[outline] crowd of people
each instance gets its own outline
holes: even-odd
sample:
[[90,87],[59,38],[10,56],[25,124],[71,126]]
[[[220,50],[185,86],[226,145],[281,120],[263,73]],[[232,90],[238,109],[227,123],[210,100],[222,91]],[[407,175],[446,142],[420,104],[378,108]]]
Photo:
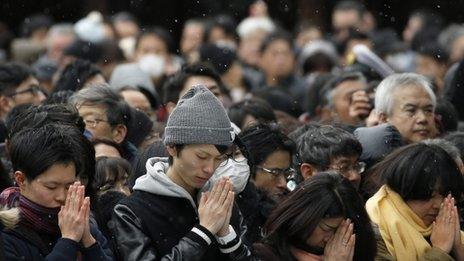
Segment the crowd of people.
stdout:
[[24,19],[21,36],[15,37],[3,28],[0,37],[0,260],[310,260],[464,260],[463,208],[464,168],[464,24],[445,24],[441,15],[425,10],[413,11],[401,36],[389,28],[377,28],[374,14],[359,1],[339,0],[332,11],[332,29],[324,31],[320,25],[301,20],[293,32],[286,31],[268,14],[266,2],[259,0],[250,5],[250,15],[239,21],[228,15],[188,19],[185,23],[179,44],[165,28],[140,24],[134,16],[124,12],[105,17],[96,10],[73,24],[55,23],[47,15],[35,15]]

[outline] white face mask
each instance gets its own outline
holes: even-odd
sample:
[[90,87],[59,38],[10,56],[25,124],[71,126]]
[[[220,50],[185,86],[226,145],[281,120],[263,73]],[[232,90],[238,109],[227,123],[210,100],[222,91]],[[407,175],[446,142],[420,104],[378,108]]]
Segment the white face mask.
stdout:
[[225,166],[219,166],[215,171],[213,175],[205,184],[200,191],[205,192],[211,190],[214,184],[224,177],[229,177],[229,179],[233,185],[233,191],[238,194],[243,191],[248,181],[250,174],[250,169],[246,159],[242,155],[240,159],[235,160],[229,159]]
[[139,59],[138,64],[141,70],[149,74],[151,77],[156,78],[160,76],[164,73],[165,69],[165,60],[163,56],[153,54],[149,54],[143,56]]

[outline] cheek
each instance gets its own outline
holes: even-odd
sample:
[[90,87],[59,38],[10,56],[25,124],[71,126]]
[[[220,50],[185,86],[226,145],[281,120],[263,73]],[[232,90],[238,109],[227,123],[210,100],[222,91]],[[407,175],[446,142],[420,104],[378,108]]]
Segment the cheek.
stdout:
[[307,243],[309,246],[316,247],[323,247],[324,245],[323,238],[324,240],[324,234],[321,230],[320,228],[316,227],[315,229],[307,241]]
[[275,187],[275,182],[271,175],[269,175],[259,172],[257,172],[255,178],[255,182],[256,186],[261,188],[268,189]]

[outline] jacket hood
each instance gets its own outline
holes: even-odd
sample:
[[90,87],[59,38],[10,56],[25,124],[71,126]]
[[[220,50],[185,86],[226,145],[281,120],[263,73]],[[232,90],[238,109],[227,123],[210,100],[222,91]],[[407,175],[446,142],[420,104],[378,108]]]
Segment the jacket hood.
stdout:
[[168,158],[153,157],[147,160],[146,167],[147,173],[136,180],[134,185],[133,190],[137,190],[159,195],[173,197],[183,198],[188,199],[194,208],[194,209],[198,209],[193,199],[189,193],[184,189],[180,186],[173,182],[166,174],[169,167]]

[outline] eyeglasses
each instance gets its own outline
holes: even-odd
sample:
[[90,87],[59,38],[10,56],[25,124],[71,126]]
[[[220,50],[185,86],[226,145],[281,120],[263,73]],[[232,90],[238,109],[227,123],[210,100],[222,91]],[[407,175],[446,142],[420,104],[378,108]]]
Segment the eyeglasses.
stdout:
[[31,93],[35,96],[39,95],[41,93],[45,95],[46,94],[42,88],[38,85],[31,85],[30,88],[23,90],[10,93],[5,96],[11,97],[15,97],[14,96],[26,93]]
[[100,122],[108,122],[107,120],[99,119],[83,119],[83,120],[87,127],[95,128]]
[[223,158],[219,166],[223,167],[224,166],[228,163],[229,160],[232,160],[239,163],[243,162],[247,159],[246,158],[241,152],[237,145],[233,144],[226,153],[222,155]]
[[286,178],[295,174],[297,172],[292,168],[282,169],[276,168],[270,169],[258,166],[255,169],[263,171],[272,175],[275,177],[282,175]]
[[364,172],[366,167],[366,164],[363,162],[358,162],[354,165],[350,166],[349,165],[335,166],[330,169],[332,169],[336,170],[342,173],[347,173],[353,170],[360,174]]

